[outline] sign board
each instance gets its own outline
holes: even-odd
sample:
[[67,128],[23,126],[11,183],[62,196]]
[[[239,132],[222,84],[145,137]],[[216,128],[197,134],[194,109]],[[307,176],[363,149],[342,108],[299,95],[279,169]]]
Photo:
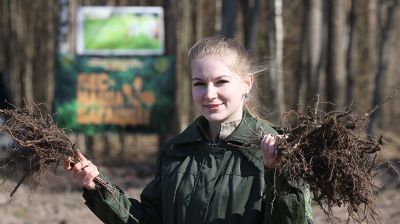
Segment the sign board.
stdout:
[[138,57],[96,57],[64,55],[60,55],[58,59],[58,70],[56,76],[55,107],[57,124],[61,127],[88,134],[104,131],[155,131],[164,131],[168,128],[174,109],[174,99],[173,58],[166,56]]
[[163,7],[122,7],[100,6],[83,6],[78,9],[77,16],[77,53],[81,55],[83,54],[88,55],[162,55],[164,52],[164,28]]

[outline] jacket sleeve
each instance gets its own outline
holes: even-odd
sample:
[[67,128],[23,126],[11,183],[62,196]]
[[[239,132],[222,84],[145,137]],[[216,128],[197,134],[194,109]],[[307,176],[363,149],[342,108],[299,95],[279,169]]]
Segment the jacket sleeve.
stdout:
[[101,186],[91,190],[84,189],[83,196],[86,202],[85,203],[98,218],[107,224],[134,224],[138,223],[145,224],[147,223],[156,224],[162,223],[162,218],[161,207],[162,203],[161,199],[160,176],[160,168],[161,158],[163,154],[162,150],[157,161],[157,168],[154,180],[151,181],[144,189],[140,197],[141,198],[140,203],[137,199],[128,198],[122,190],[111,182],[108,177],[101,173],[99,176],[102,180],[106,182],[108,187]]
[[101,186],[91,190],[84,189],[83,196],[86,202],[85,203],[96,216],[106,224],[125,224],[148,223],[161,223],[161,214],[159,206],[160,204],[160,190],[158,189],[159,183],[157,178],[148,184],[141,195],[141,202],[135,199],[128,198],[123,191],[111,182],[103,173],[99,176],[102,180],[107,182],[108,187]]
[[297,181],[288,180],[284,174],[280,175],[275,175],[273,170],[267,170],[265,174],[266,188],[265,212],[264,217],[264,224],[272,224],[276,223],[285,224],[308,224],[313,223],[312,220],[311,201],[310,192],[308,184],[301,180]]

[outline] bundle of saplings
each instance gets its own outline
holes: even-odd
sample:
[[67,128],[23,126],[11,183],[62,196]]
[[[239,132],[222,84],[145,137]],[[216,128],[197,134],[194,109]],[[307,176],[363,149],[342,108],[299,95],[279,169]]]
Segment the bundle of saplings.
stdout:
[[[53,170],[62,165],[67,157],[71,157],[72,163],[76,163],[80,161],[75,152],[75,144],[70,141],[63,129],[58,128],[54,121],[53,116],[49,111],[48,107],[42,103],[33,107],[16,108],[0,110],[0,116],[3,121],[0,125],[0,132],[6,134],[13,140],[13,144],[6,149],[6,156],[2,160],[1,168],[15,171],[12,173],[22,173],[21,177],[10,195],[10,198],[29,175],[35,182],[41,184],[46,179],[40,177],[48,170]],[[116,189],[107,181],[97,176],[94,181],[97,186],[105,187],[113,196],[121,192]],[[126,211],[132,218],[136,220],[136,218]],[[123,210],[124,208],[121,204]]]
[[348,212],[347,222],[351,220],[361,223],[374,223],[381,222],[374,203],[378,189],[373,182],[373,177],[377,174],[378,168],[376,161],[377,154],[381,149],[382,143],[382,136],[375,138],[368,137],[365,133],[365,128],[370,114],[348,110],[327,112],[320,111],[315,108],[310,108],[304,112],[290,112],[284,116],[290,124],[281,130],[284,136],[278,140],[277,146],[280,154],[280,158],[277,173],[287,172],[289,177],[295,180],[301,178],[309,184],[315,202],[319,205],[332,221],[337,220],[331,208],[345,206]]

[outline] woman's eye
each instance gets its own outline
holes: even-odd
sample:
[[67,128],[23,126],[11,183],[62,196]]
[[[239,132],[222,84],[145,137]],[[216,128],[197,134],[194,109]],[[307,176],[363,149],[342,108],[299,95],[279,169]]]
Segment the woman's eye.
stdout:
[[194,85],[192,86],[201,86],[205,84],[200,82],[196,82],[192,84]]
[[226,80],[220,80],[216,82],[218,83],[216,84],[224,84],[230,82]]

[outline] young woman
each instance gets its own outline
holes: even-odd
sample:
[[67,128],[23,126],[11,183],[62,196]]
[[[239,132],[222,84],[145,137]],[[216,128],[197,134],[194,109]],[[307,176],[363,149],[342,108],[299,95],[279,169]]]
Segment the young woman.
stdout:
[[67,160],[65,169],[73,172],[84,188],[83,196],[88,207],[105,223],[162,223],[166,224],[201,223],[311,223],[311,213],[310,196],[306,184],[289,182],[284,176],[274,176],[276,166],[277,156],[275,145],[276,131],[264,121],[256,117],[251,105],[254,101],[251,92],[254,80],[254,72],[248,55],[244,48],[234,41],[220,36],[201,39],[191,48],[188,55],[191,64],[192,94],[197,109],[201,115],[185,130],[169,142],[161,151],[154,180],[149,183],[141,195],[140,201],[128,198],[121,190],[113,194],[103,187],[96,186],[92,179],[99,175],[103,179],[109,180],[98,171],[97,167],[78,152],[81,162],[71,166]]

